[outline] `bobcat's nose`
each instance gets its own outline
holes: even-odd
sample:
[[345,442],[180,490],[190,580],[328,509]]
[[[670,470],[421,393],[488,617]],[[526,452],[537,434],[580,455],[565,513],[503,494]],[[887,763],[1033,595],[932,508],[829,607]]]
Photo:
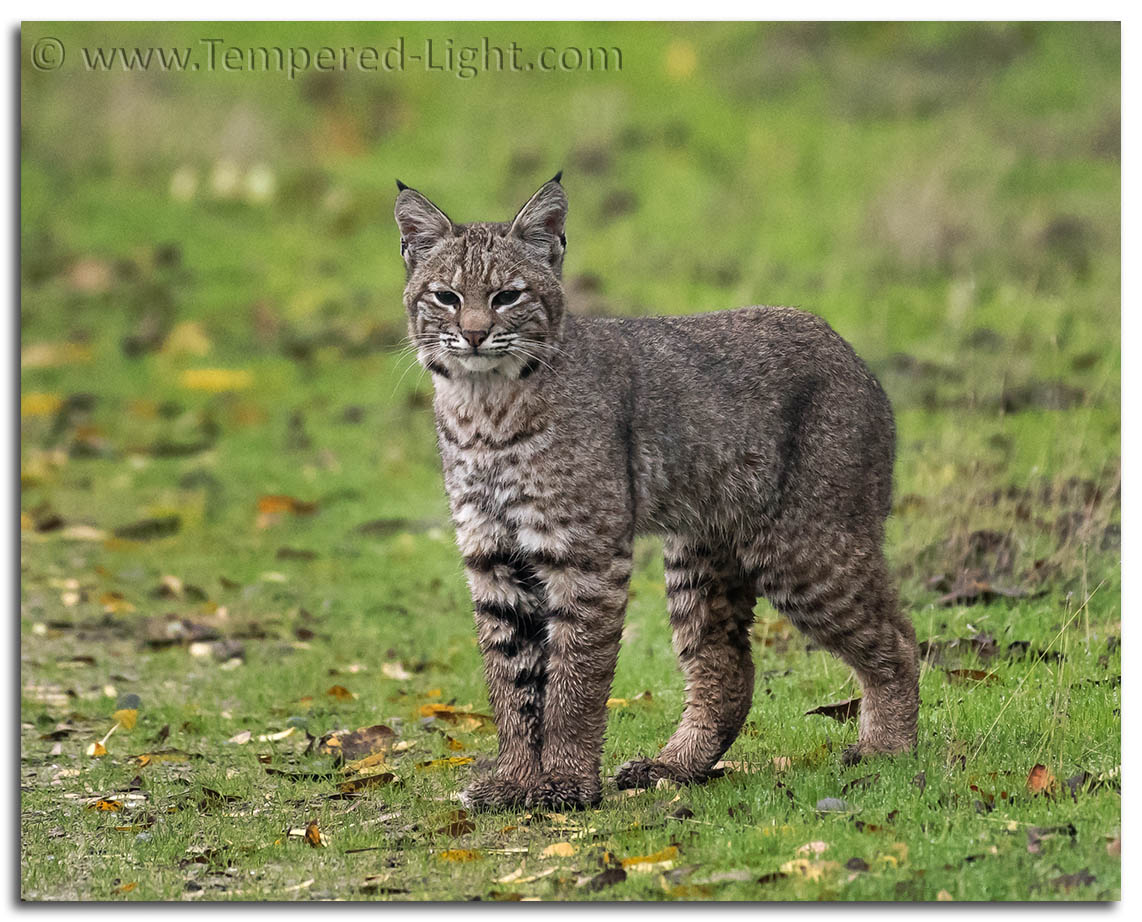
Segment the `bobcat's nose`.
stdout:
[[462,329],[461,334],[471,345],[475,349],[489,337],[490,329]]

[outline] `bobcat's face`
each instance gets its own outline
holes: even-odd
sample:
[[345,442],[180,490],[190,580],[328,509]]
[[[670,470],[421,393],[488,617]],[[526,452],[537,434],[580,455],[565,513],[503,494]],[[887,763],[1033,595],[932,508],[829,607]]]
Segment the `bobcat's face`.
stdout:
[[409,319],[410,336],[421,364],[435,372],[451,376],[494,374],[516,378],[549,363],[562,320],[563,302],[560,275],[565,240],[562,230],[567,202],[557,178],[539,190],[511,223],[456,225],[422,195],[403,186],[395,210],[402,235],[402,251],[408,271],[404,300]]

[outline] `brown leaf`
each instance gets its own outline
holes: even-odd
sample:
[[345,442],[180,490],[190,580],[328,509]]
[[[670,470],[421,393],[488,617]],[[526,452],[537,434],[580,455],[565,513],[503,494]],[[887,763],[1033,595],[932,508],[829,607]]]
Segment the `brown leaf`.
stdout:
[[604,870],[599,874],[583,882],[579,886],[588,891],[594,892],[624,881],[627,879],[627,872],[621,867],[614,867]]
[[305,829],[305,841],[313,848],[326,847],[328,843],[325,837],[320,830],[316,820],[311,820],[307,825]]
[[466,810],[457,810],[450,815],[446,824],[435,830],[435,834],[457,837],[469,834],[475,831],[476,827],[475,823],[468,818]]
[[946,669],[945,673],[951,681],[963,683],[978,682],[991,684],[999,681],[998,677],[994,674],[983,670],[973,669]]
[[344,761],[359,760],[377,753],[382,753],[389,750],[396,735],[392,729],[385,725],[375,725],[368,727],[363,727],[351,732],[336,732],[323,737],[318,744],[318,750],[324,754],[332,754]]
[[170,762],[177,762],[182,763],[191,761],[192,754],[181,750],[173,749],[167,749],[146,753],[134,757],[137,761],[140,768],[149,765]]
[[116,812],[124,810],[124,806],[119,802],[100,798],[93,803],[88,805],[86,809],[103,812]]
[[337,684],[332,686],[326,691],[326,695],[337,698],[339,700],[354,700],[357,696],[341,685]]
[[179,532],[182,523],[180,515],[175,514],[166,516],[145,518],[115,529],[113,533],[115,537],[125,540],[136,541],[150,541],[170,536]]
[[857,697],[840,702],[820,706],[805,712],[805,716],[817,714],[829,717],[840,722],[844,722],[857,719],[859,715],[861,698]]
[[1096,876],[1089,872],[1089,868],[1084,868],[1076,873],[1065,875],[1061,875],[1050,880],[1049,884],[1057,889],[1067,892],[1077,887],[1090,885],[1095,883],[1097,879]]
[[258,514],[256,522],[258,529],[264,529],[276,524],[287,515],[306,516],[316,513],[318,507],[316,502],[303,501],[287,495],[264,495],[259,498],[257,505]]
[[358,793],[370,787],[392,783],[397,780],[397,776],[389,771],[375,774],[360,776],[338,784],[339,793],[352,794]]
[[1026,784],[1029,791],[1033,794],[1043,794],[1049,796],[1053,794],[1057,787],[1057,779],[1049,769],[1043,764],[1036,764],[1029,773]]

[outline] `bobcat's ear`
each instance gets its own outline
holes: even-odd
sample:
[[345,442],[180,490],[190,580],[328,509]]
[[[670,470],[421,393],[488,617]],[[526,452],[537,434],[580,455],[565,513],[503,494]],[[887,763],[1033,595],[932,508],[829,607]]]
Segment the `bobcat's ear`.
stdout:
[[564,231],[568,205],[567,198],[561,184],[562,170],[554,178],[543,185],[520,210],[513,221],[508,233],[517,237],[530,247],[543,254],[558,274],[561,268],[566,242]]
[[420,193],[397,180],[399,193],[395,204],[394,213],[401,237],[401,255],[410,270],[415,263],[430,251],[445,237],[455,234],[455,227],[446,214]]

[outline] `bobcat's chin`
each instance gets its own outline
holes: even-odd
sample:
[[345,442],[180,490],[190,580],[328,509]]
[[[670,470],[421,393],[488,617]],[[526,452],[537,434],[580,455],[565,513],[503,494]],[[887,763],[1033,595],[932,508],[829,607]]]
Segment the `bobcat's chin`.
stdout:
[[502,354],[493,356],[475,355],[454,356],[453,361],[465,371],[471,373],[478,373],[494,371],[512,362],[510,356]]

